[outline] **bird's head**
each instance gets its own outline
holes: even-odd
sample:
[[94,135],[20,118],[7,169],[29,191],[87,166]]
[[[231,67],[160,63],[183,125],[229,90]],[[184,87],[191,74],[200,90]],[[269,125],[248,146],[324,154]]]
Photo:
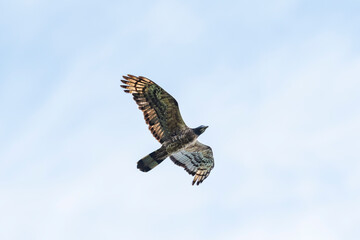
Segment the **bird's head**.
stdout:
[[209,127],[207,126],[202,125],[198,127],[193,129],[195,134],[199,135],[198,136],[202,134],[203,132],[204,134],[204,131]]

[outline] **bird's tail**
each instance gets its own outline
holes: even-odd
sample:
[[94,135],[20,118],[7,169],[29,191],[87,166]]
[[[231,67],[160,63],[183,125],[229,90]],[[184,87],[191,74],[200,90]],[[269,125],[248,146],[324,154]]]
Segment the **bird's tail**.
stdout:
[[161,148],[151,153],[143,158],[137,162],[137,168],[142,171],[144,172],[148,172],[159,164],[164,160],[167,158],[168,154],[165,148],[163,147],[161,147]]

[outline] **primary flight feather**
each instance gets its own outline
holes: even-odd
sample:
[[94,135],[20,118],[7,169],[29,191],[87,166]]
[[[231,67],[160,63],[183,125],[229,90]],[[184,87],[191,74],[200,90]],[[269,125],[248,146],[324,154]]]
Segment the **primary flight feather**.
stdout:
[[123,76],[124,80],[120,80],[126,85],[121,85],[126,93],[131,93],[140,110],[143,112],[145,120],[149,127],[149,129],[153,135],[162,145],[159,149],[151,153],[138,161],[137,168],[144,172],[148,172],[159,164],[168,157],[176,164],[183,167],[188,173],[194,176],[192,184],[199,184],[207,178],[214,166],[213,154],[211,148],[197,141],[198,136],[206,130],[207,126],[202,125],[196,128],[189,128],[182,119],[177,102],[172,96],[159,86],[148,78],[140,76],[138,77],[128,74],[127,76]]

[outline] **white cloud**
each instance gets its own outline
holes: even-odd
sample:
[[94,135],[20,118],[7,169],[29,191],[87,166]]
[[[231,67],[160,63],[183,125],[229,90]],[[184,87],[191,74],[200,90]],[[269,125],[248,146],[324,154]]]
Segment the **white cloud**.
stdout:
[[155,5],[150,8],[148,14],[144,18],[142,25],[153,43],[162,45],[163,44],[186,44],[194,42],[203,32],[204,24],[199,16],[186,4],[180,1],[158,1]]
[[[211,177],[216,179],[226,189],[223,203],[233,209],[235,216],[246,210],[253,212],[243,217],[247,223],[239,222],[227,239],[342,239],[347,233],[345,224],[338,228],[335,219],[352,218],[357,216],[343,207],[359,210],[355,201],[348,201],[346,196],[350,195],[359,198],[360,193],[356,183],[359,170],[357,146],[359,145],[360,125],[360,111],[354,107],[360,100],[359,96],[354,89],[359,89],[359,57],[352,55],[352,47],[347,40],[333,33],[316,36],[302,43],[294,43],[266,54],[263,58],[248,69],[231,69],[221,66],[208,75],[191,80],[193,88],[206,92],[210,99],[198,98],[199,106],[205,106],[200,112],[198,106],[185,110],[190,118],[207,120],[211,122],[209,130],[200,140],[213,147],[216,158],[217,170]],[[197,97],[197,92],[189,94],[187,90],[185,102],[189,106]],[[331,210],[339,213],[344,211],[344,217],[331,215]],[[347,221],[349,230],[354,231],[356,225]],[[261,215],[256,212],[264,211]]]
[[[273,49],[245,65],[227,64],[234,58],[226,56],[207,74],[189,72],[188,77],[181,82],[166,82],[178,99],[185,121],[191,126],[207,124],[211,127],[199,140],[213,148],[215,156],[215,168],[207,180],[199,187],[191,186],[191,176],[168,160],[149,173],[138,172],[135,161],[159,147],[148,131],[141,116],[130,96],[121,92],[118,79],[125,69],[143,69],[150,66],[138,56],[129,58],[125,49],[130,41],[105,40],[74,54],[66,65],[71,67],[59,70],[61,80],[51,96],[26,119],[22,122],[18,132],[11,137],[1,149],[0,156],[1,173],[0,236],[5,239],[100,239],[202,239],[356,239],[359,219],[359,155],[357,149],[360,134],[359,87],[360,60],[353,50],[355,42],[335,31],[295,40],[284,45],[275,45]],[[195,43],[205,33],[206,21],[198,16],[191,3],[161,2],[141,13],[132,33],[150,36],[140,43],[159,49],[164,45]],[[279,0],[273,7],[274,14],[288,12],[288,3]],[[116,54],[127,57],[124,61],[120,61]],[[164,68],[165,75],[174,74]],[[129,47],[136,49],[137,43]]]

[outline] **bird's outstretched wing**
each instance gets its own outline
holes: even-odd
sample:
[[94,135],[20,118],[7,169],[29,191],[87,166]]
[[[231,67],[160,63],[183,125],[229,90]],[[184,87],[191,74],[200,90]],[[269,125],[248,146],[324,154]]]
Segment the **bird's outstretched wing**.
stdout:
[[206,179],[210,173],[214,166],[214,162],[212,150],[209,146],[203,144],[196,140],[195,144],[188,147],[170,156],[171,160],[176,164],[182,167],[190,174],[195,176],[192,183],[194,186],[195,182],[198,185]]
[[124,91],[132,94],[134,99],[138,105],[140,110],[143,112],[146,123],[149,125],[149,129],[157,140],[162,143],[170,136],[176,134],[180,130],[187,127],[182,118],[179,109],[177,101],[162,88],[148,78],[140,76],[138,77],[128,74],[128,76],[123,76],[124,80],[120,80],[125,84],[120,86],[126,89]]

